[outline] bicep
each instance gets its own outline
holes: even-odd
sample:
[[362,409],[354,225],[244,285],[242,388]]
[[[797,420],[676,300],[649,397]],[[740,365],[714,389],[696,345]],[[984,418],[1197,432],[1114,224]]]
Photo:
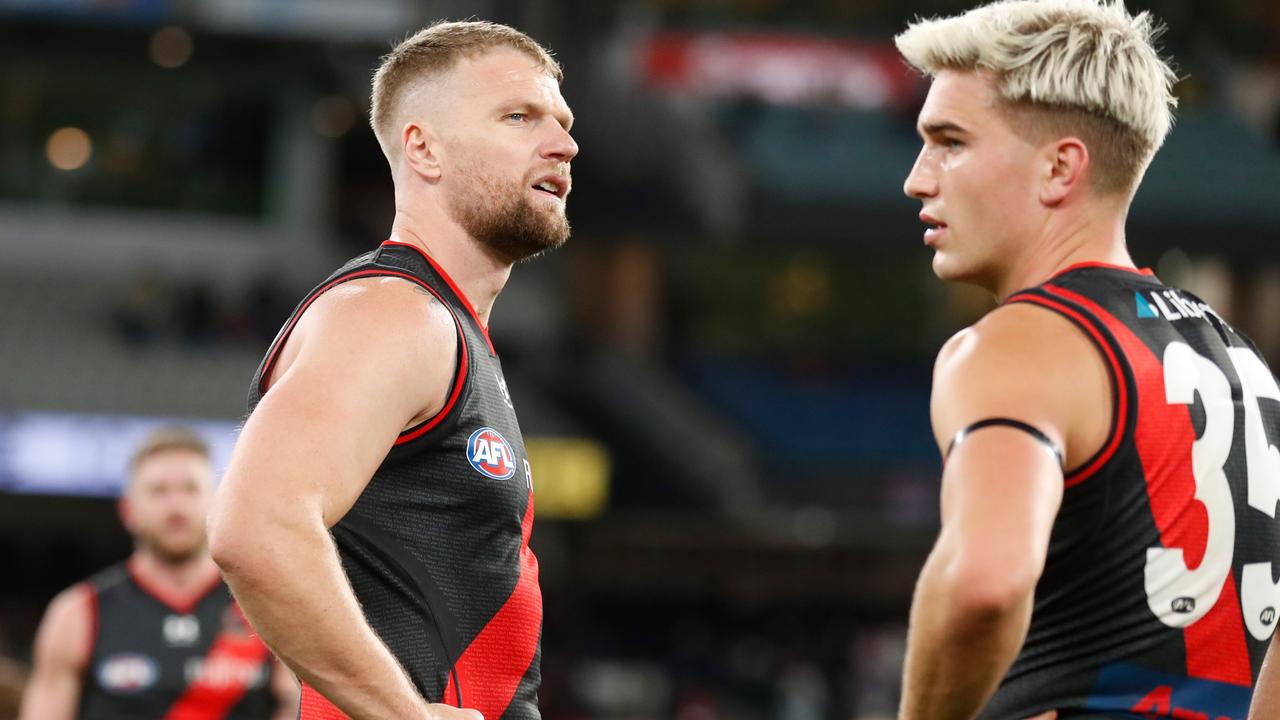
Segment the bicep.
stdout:
[[[452,372],[456,342],[453,327],[425,322],[413,307],[405,311],[403,289],[389,310],[361,297],[347,303],[357,307],[317,307],[312,311],[321,313],[303,333],[289,341],[301,343],[288,367],[277,377],[244,426],[224,482],[225,505],[249,506],[272,503],[319,510],[327,527],[337,522],[350,508],[393,445],[402,428],[442,396]],[[415,294],[408,301],[422,302]]]
[[80,586],[67,591],[52,602],[38,629],[35,642],[32,672],[24,693],[20,718],[24,720],[70,720],[74,717],[81,693],[84,673],[90,650],[93,619],[90,592],[87,588]]

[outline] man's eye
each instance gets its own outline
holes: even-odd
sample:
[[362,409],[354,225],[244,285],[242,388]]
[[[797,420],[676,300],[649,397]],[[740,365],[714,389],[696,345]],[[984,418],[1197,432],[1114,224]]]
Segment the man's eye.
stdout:
[[517,121],[521,121],[526,120],[527,114],[519,112],[514,113],[510,113],[505,116],[506,119]]
[[945,145],[948,149],[955,150],[963,147],[964,143],[957,139],[952,138],[948,138],[943,141]]

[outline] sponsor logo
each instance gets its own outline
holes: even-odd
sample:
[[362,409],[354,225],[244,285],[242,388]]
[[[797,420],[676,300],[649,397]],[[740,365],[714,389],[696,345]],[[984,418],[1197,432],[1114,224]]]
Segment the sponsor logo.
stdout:
[[189,615],[167,615],[163,622],[163,634],[166,641],[170,646],[180,646],[184,647],[193,645],[200,639],[200,624],[196,617]]
[[267,682],[268,664],[261,662],[252,662],[234,657],[216,657],[208,658],[194,657],[187,660],[184,666],[184,675],[189,685],[198,683],[202,686],[213,688],[241,688],[254,689],[262,687]]
[[493,479],[504,480],[512,477],[516,471],[516,462],[509,445],[499,432],[489,427],[482,427],[472,433],[467,442],[467,457],[472,467],[482,474]]
[[1135,299],[1138,318],[1156,318],[1160,317],[1154,305],[1143,296],[1142,292],[1135,292]]
[[100,685],[110,692],[118,694],[130,694],[145,690],[156,683],[159,673],[158,664],[152,657],[134,653],[122,653],[109,656],[100,662],[97,669],[97,678]]
[[1215,311],[1205,303],[1184,296],[1173,288],[1154,291],[1135,292],[1136,316],[1141,319],[1164,319],[1170,321],[1176,321],[1186,319],[1203,319],[1207,316],[1218,317]]

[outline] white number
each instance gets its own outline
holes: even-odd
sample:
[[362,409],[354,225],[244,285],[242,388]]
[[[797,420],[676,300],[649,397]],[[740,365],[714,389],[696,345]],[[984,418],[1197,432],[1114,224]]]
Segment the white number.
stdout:
[[[1167,626],[1184,628],[1200,619],[1215,606],[1230,571],[1234,552],[1235,516],[1230,486],[1225,471],[1234,435],[1234,409],[1229,382],[1220,368],[1181,342],[1170,343],[1163,354],[1167,403],[1191,406],[1198,391],[1205,411],[1205,430],[1192,446],[1192,466],[1196,497],[1205,507],[1208,523],[1204,558],[1195,570],[1188,569],[1182,548],[1148,548],[1144,580],[1150,610]],[[1256,355],[1244,348],[1230,348],[1228,354],[1242,385],[1249,505],[1274,518],[1280,498],[1280,453],[1267,437],[1258,402],[1259,397],[1280,400],[1280,389],[1271,373]],[[1280,584],[1273,582],[1271,562],[1245,564],[1241,578],[1241,603],[1246,625],[1255,639],[1266,640],[1274,630],[1277,608],[1280,604]]]
[[[1267,437],[1258,405],[1259,397],[1280,401],[1280,391],[1275,378],[1256,354],[1244,348],[1230,348],[1229,353],[1241,382],[1245,407],[1246,466],[1248,477],[1248,502],[1250,506],[1274,518],[1280,497],[1280,453]],[[1273,582],[1272,563],[1268,561],[1243,565],[1241,579],[1241,604],[1246,626],[1255,639],[1266,640],[1275,629],[1276,607],[1280,605],[1280,584]]]
[[1234,546],[1235,518],[1230,489],[1224,467],[1230,453],[1234,424],[1234,412],[1229,381],[1218,367],[1183,343],[1170,343],[1164,354],[1166,399],[1169,404],[1192,405],[1195,392],[1199,392],[1206,415],[1204,434],[1192,444],[1192,462],[1196,497],[1204,506],[1208,516],[1208,534],[1203,559],[1195,570],[1188,569],[1182,548],[1148,548],[1144,575],[1149,607],[1160,620],[1171,627],[1186,627],[1206,615],[1216,602],[1231,568]]

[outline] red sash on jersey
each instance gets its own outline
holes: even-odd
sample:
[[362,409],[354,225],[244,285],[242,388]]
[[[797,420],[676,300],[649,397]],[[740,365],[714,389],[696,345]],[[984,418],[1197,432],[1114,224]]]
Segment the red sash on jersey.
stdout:
[[[163,720],[218,720],[225,717],[251,688],[246,670],[250,668],[259,668],[269,660],[269,650],[256,636],[246,632],[224,629],[214,641],[204,660],[203,670],[165,715]],[[233,610],[243,623],[243,616],[238,606],[233,606]]]

